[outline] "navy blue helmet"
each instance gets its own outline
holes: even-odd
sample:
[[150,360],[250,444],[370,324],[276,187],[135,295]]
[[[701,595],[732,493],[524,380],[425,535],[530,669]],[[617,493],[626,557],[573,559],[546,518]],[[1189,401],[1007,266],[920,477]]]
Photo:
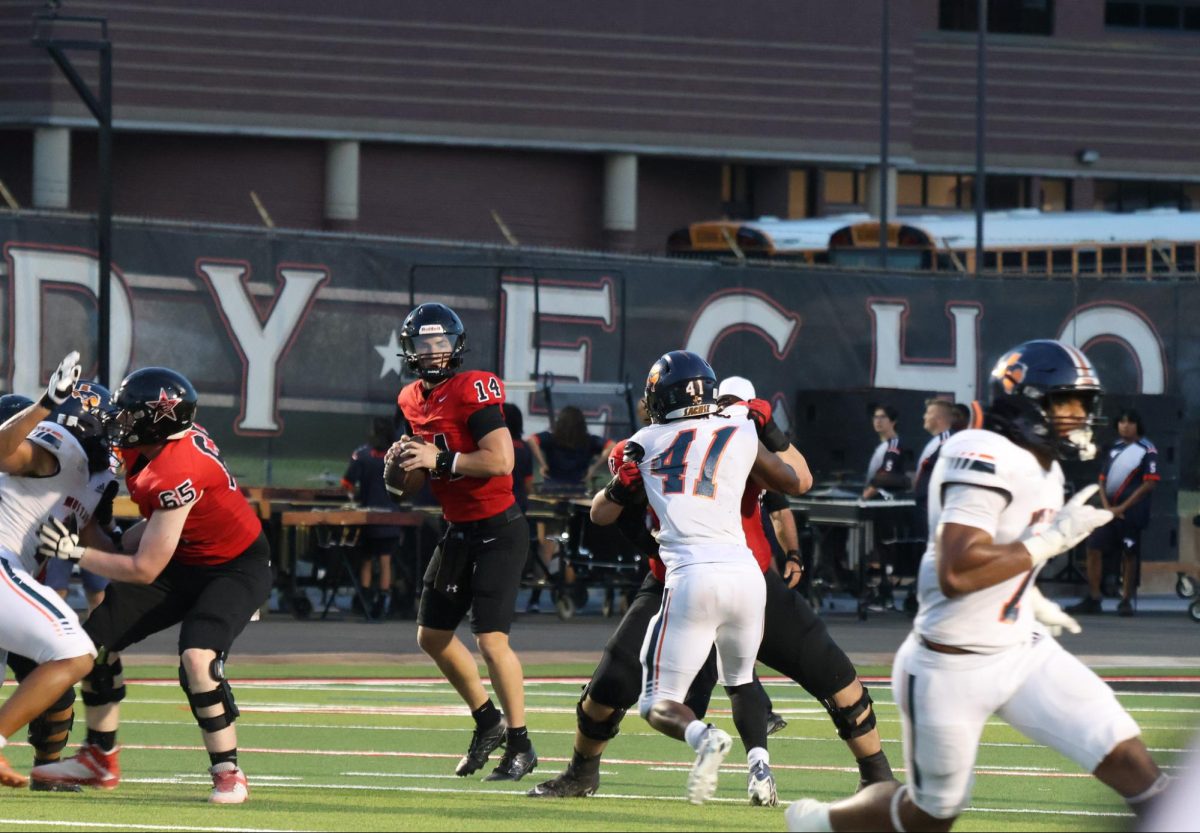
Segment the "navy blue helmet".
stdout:
[[48,419],[57,423],[74,436],[80,443],[87,455],[90,470],[94,473],[108,468],[111,455],[108,443],[107,424],[114,410],[111,395],[107,388],[97,382],[81,381],[76,383],[71,395],[53,411]]
[[[1005,353],[996,364],[990,379],[990,402],[984,427],[1002,434],[1023,447],[1063,460],[1089,460],[1096,455],[1091,430],[1100,423],[1100,409],[1103,392],[1097,372],[1088,358],[1076,347],[1055,340],[1033,340],[1018,345]],[[1057,423],[1051,412],[1050,403],[1060,397],[1078,398],[1082,402],[1086,417]]]
[[[413,309],[404,320],[399,335],[402,355],[409,370],[423,380],[430,382],[438,382],[451,377],[462,363],[467,344],[465,328],[459,316],[449,307],[440,303],[424,303]],[[450,346],[449,351],[431,352],[419,352],[418,339],[444,335]]]
[[2,424],[15,415],[34,403],[32,399],[18,394],[7,394],[0,397],[0,424]]
[[647,378],[645,389],[646,410],[653,422],[660,423],[675,419],[704,416],[717,411],[717,377],[711,366],[697,354],[687,351],[673,351],[663,355],[652,365]]

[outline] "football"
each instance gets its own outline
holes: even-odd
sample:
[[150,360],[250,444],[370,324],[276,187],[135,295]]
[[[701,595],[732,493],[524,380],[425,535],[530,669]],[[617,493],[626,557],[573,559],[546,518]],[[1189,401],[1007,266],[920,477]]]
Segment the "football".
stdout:
[[400,463],[400,455],[398,450],[394,453],[390,450],[385,460],[384,475],[385,486],[390,494],[397,500],[411,497],[422,489],[428,477],[428,471],[422,468],[406,471],[402,467]]

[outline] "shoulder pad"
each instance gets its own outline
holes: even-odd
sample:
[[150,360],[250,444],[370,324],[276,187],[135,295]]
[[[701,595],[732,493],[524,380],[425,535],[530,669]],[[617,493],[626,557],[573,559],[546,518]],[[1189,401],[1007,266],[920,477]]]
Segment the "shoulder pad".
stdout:
[[995,489],[1011,494],[1012,490],[1008,482],[1013,472],[1016,453],[1026,453],[1000,435],[993,432],[980,430],[966,430],[952,436],[941,446],[937,465],[942,470],[942,484],[957,483]]

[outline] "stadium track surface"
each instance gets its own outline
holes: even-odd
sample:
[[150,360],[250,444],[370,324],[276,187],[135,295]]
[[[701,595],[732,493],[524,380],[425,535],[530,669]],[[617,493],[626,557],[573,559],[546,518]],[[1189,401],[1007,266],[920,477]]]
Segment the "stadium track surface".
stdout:
[[[427,664],[430,660],[418,650],[416,628],[413,621],[395,620],[375,624],[363,622],[358,616],[300,621],[285,614],[271,614],[248,626],[236,643],[231,661],[279,662],[306,659],[313,662],[360,664],[390,662]],[[1127,619],[1111,614],[1079,617],[1084,633],[1060,637],[1063,645],[1093,667],[1122,667],[1195,668],[1200,665],[1200,652],[1196,651],[1200,629],[1184,612],[1187,604],[1171,597],[1172,604],[1145,604],[1156,609]],[[511,633],[512,643],[525,664],[595,662],[619,619],[582,614],[566,622],[545,613],[538,615],[519,615]],[[903,613],[872,613],[867,622],[858,622],[852,613],[823,613],[831,634],[857,665],[890,665],[894,653],[910,630],[911,620]],[[176,664],[177,628],[156,635],[123,653],[130,664]],[[464,626],[459,634],[472,649],[475,643]]]

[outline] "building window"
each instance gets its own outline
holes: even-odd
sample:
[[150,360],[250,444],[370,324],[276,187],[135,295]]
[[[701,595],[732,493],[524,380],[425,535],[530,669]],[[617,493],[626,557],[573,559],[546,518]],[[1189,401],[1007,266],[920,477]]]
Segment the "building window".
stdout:
[[924,175],[917,173],[900,173],[897,177],[897,205],[905,207],[921,207],[925,206],[924,195]]
[[811,215],[809,196],[809,172],[808,169],[788,170],[788,217],[793,219],[807,217]]
[[1133,28],[1173,31],[1200,31],[1200,4],[1193,2],[1130,2],[1127,0],[1109,0],[1105,4],[1105,25],[1110,27]]
[[[1037,35],[1049,36],[1053,34],[1054,0],[990,0],[987,9],[987,28],[990,33]],[[977,0],[939,0],[939,29],[946,31],[978,31]]]
[[1154,208],[1176,208],[1180,210],[1195,210],[1198,206],[1196,201],[1200,199],[1200,186],[1194,183],[1124,180],[1097,180],[1094,185],[1094,209],[1123,212]]
[[859,206],[863,204],[866,192],[865,183],[865,172],[844,170],[825,170],[824,175],[824,203],[842,206]]
[[1041,190],[1037,206],[1043,211],[1063,211],[1071,209],[1071,183],[1065,179],[1042,178],[1040,182]]

